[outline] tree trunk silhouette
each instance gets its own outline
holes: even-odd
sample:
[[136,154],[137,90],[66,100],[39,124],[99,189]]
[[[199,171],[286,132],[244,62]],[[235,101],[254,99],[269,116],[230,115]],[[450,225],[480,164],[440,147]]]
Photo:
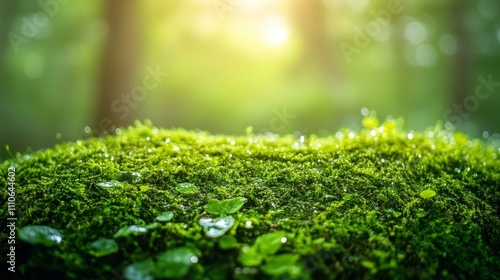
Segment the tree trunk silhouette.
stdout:
[[470,87],[470,76],[469,78],[472,58],[472,51],[468,41],[469,40],[465,24],[466,19],[467,3],[465,0],[457,0],[452,3],[453,15],[452,22],[457,44],[457,51],[451,72],[451,76],[452,100],[453,104],[458,104],[462,105],[465,99],[469,95]]
[[[132,109],[122,97],[130,94],[135,78],[135,73],[138,57],[136,14],[136,10],[137,1],[133,1],[109,0],[105,9],[105,19],[109,28],[107,42],[102,54],[99,81],[98,104],[97,118],[94,125],[99,129],[94,133],[101,134],[107,132],[111,132],[117,127],[124,126],[130,124],[130,113]],[[121,106],[129,106],[127,111],[120,111],[115,108]]]
[[[299,35],[304,47],[304,54],[301,58],[298,65],[299,68],[312,68],[321,74],[327,82],[331,82],[337,74],[332,60],[333,49],[333,45],[329,40],[329,35],[326,28],[326,10],[321,1],[299,0],[294,1],[293,8],[292,21]],[[302,73],[305,70],[299,69]]]

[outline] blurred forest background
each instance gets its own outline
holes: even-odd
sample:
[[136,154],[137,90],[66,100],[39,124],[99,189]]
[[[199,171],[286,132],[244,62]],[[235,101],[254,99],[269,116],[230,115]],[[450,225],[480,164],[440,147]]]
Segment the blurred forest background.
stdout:
[[104,1],[92,0],[0,0],[0,158],[6,158],[5,144],[9,145],[12,153],[51,147],[54,143],[79,139],[132,124],[134,120],[150,119],[157,126],[207,130],[213,133],[243,134],[248,125],[257,133],[295,133],[323,135],[336,132],[340,127],[359,128],[362,115],[373,109],[382,120],[388,116],[404,117],[407,130],[423,130],[437,123],[463,131],[473,137],[500,140],[500,4],[498,0],[390,1],[346,0],[149,0],[145,1],[115,0]]

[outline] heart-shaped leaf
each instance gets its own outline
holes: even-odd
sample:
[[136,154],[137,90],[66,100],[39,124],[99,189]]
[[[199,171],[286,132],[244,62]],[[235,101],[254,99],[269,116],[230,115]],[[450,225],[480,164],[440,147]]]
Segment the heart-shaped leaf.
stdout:
[[213,214],[219,215],[223,213],[224,209],[222,204],[219,200],[215,199],[210,199],[205,207],[207,211],[208,211]]
[[225,213],[229,214],[237,212],[243,205],[247,200],[246,198],[242,197],[236,197],[238,198],[228,199],[222,201],[222,205],[224,209]]

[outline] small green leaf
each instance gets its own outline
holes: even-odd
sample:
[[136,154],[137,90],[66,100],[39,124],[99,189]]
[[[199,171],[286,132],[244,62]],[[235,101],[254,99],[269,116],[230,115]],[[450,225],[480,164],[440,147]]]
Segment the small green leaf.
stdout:
[[295,264],[299,259],[299,255],[291,254],[280,254],[282,255],[272,256],[268,258],[265,265],[261,267],[264,272],[269,275],[276,276],[282,275],[283,273],[298,269],[298,268]]
[[141,186],[140,187],[141,192],[145,192],[149,190],[151,188],[149,186],[145,185]]
[[228,199],[222,201],[222,206],[225,212],[225,213],[230,214],[238,211],[243,205],[247,200],[246,198],[242,197],[236,197],[238,198]]
[[172,219],[174,216],[173,212],[169,211],[161,213],[159,216],[158,215],[155,219],[160,222],[166,222]]
[[376,269],[376,264],[374,262],[368,261],[362,261],[361,264],[365,267],[371,270],[374,269]]
[[91,243],[89,247],[89,253],[97,257],[100,257],[108,255],[114,253],[118,251],[118,246],[116,242],[112,239],[109,239],[101,238]]
[[225,250],[234,248],[237,244],[237,241],[235,237],[231,235],[223,235],[219,240],[219,246],[220,248]]
[[19,232],[19,238],[24,241],[33,245],[41,244],[48,247],[49,246],[57,245],[61,243],[63,237],[61,233],[57,230],[47,226],[39,225],[30,225],[21,228]]
[[183,194],[194,194],[198,192],[198,188],[193,184],[189,183],[180,183],[176,189],[179,192]]
[[258,253],[265,257],[266,256],[271,255],[277,252],[283,243],[281,241],[284,236],[285,238],[285,232],[281,231],[276,231],[276,232],[265,234],[261,236],[258,237],[255,242],[255,247]]
[[223,214],[221,213],[225,210],[224,209],[221,202],[219,200],[215,199],[210,199],[205,207],[207,211],[211,212],[210,213],[218,215],[219,214]]
[[137,235],[142,234],[147,232],[147,228],[141,226],[133,225],[131,226],[127,226],[123,227],[116,232],[113,237],[114,238],[125,236],[128,236],[132,234]]
[[241,252],[239,258],[240,263],[244,266],[250,267],[255,266],[257,266],[261,264],[263,259],[261,255],[259,254],[255,248],[255,247],[244,246],[243,248],[242,246]]
[[436,192],[432,190],[428,189],[423,191],[420,194],[421,197],[425,199],[431,198],[432,197],[436,195]]
[[157,260],[154,270],[155,277],[164,278],[181,278],[187,275],[191,266],[199,260],[192,250],[186,247],[180,247],[168,251],[160,255]]
[[144,280],[152,280],[155,278],[151,275],[154,269],[154,262],[149,258],[144,261],[131,264],[125,267],[123,271],[123,276],[125,279]]

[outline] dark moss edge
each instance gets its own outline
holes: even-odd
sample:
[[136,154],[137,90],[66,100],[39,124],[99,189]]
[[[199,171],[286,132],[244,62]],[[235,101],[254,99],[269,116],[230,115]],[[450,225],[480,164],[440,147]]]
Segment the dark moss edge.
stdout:
[[[19,271],[30,277],[58,274],[68,277],[111,279],[127,265],[190,242],[202,252],[199,263],[192,268],[187,278],[201,279],[199,275],[221,277],[221,269],[228,278],[233,277],[234,268],[242,266],[237,261],[238,249],[222,251],[215,240],[205,237],[197,222],[209,198],[225,199],[240,196],[249,199],[236,216],[237,224],[228,234],[235,235],[240,244],[252,244],[258,236],[276,230],[285,230],[289,241],[280,249],[280,253],[300,254],[304,279],[363,278],[433,278],[466,279],[478,276],[483,279],[499,278],[500,256],[500,165],[498,148],[467,138],[462,134],[434,128],[423,133],[412,133],[413,137],[400,130],[396,121],[388,121],[378,128],[367,128],[358,133],[343,131],[343,137],[306,137],[303,142],[291,136],[278,137],[249,135],[236,137],[180,130],[155,129],[149,122],[125,129],[118,135],[60,144],[54,148],[25,155],[3,162],[0,166],[0,183],[7,186],[7,166],[16,165],[16,189],[18,225],[38,224],[51,226],[65,234],[61,246],[46,248],[17,241]],[[155,216],[166,210],[175,212],[174,219],[145,235],[117,239],[120,249],[116,254],[98,258],[87,254],[88,244],[101,237],[111,238],[121,226],[153,222]],[[119,171],[141,171],[145,166],[141,181],[127,188],[108,190],[95,184],[115,178]],[[178,183],[191,182],[202,190],[196,195],[179,194],[175,189]],[[419,193],[426,189],[436,190],[437,196],[427,199],[419,198]],[[2,213],[6,216],[7,192],[2,192]],[[138,188],[145,184],[151,188],[144,193]],[[245,221],[252,221],[252,229],[245,229]],[[266,275],[258,274],[253,276],[260,279]],[[6,257],[5,245],[1,256]]]

